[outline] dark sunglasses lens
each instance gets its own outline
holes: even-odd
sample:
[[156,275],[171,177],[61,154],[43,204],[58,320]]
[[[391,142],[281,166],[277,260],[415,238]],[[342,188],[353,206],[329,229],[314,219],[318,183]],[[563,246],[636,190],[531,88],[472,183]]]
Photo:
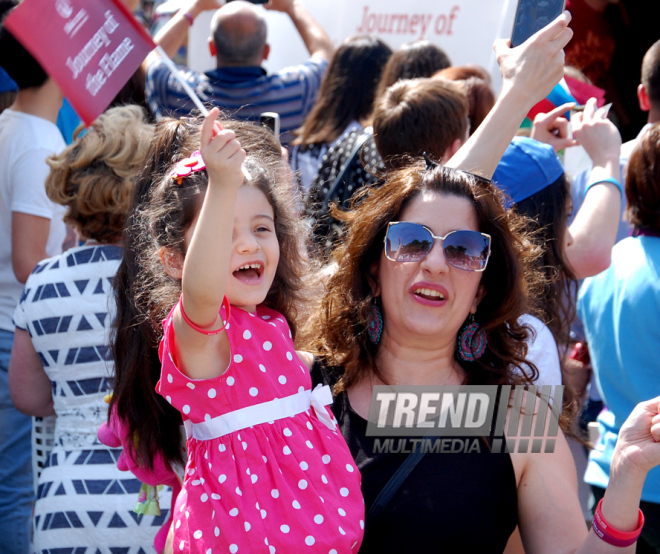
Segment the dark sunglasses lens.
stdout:
[[433,238],[430,234],[423,226],[416,224],[404,222],[389,226],[386,238],[385,249],[386,254],[389,258],[399,262],[414,262],[422,260],[431,249],[433,245]]
[[483,270],[486,266],[490,249],[490,242],[489,238],[476,231],[456,231],[448,235],[444,240],[444,250],[447,261],[455,267],[462,269],[473,271]]

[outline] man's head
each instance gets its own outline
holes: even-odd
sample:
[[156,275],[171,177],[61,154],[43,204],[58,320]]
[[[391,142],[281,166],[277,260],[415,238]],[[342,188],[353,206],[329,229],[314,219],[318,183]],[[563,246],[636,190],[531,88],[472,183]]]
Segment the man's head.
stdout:
[[4,1],[0,3],[0,64],[6,72],[16,83],[19,90],[22,90],[34,87],[40,87],[47,81],[48,76],[41,66],[32,56],[9,32],[4,25],[4,21],[5,17],[18,2],[13,1]]
[[264,16],[253,4],[240,0],[229,3],[218,9],[213,18],[211,25],[212,36],[209,40],[209,46],[212,55],[216,56],[218,67],[227,66],[259,66],[268,57],[269,47],[266,42],[267,34],[267,27]]
[[378,101],[373,116],[374,139],[378,150],[387,166],[395,166],[400,156],[419,157],[425,152],[434,160],[445,161],[451,157],[466,139],[468,134],[468,102],[460,84],[441,78],[428,78],[400,81],[389,88]]
[[655,122],[660,121],[660,40],[653,44],[645,54],[642,65],[641,83],[638,88],[638,97],[641,110],[649,111],[648,122]]

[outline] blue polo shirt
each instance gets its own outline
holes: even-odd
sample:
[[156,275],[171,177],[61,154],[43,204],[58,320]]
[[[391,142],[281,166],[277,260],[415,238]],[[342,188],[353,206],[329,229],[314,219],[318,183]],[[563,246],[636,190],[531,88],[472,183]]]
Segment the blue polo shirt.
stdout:
[[[219,68],[200,74],[183,67],[179,68],[183,76],[204,103],[216,106],[226,113],[239,119],[257,122],[261,113],[271,111],[279,114],[283,143],[292,139],[291,132],[299,127],[314,104],[328,64],[323,58],[315,56],[303,64],[269,74],[261,67],[229,67]],[[147,69],[146,90],[149,106],[158,118],[167,115],[176,117],[185,116],[197,108],[165,64],[155,57]]]
[[[660,238],[647,236],[625,238],[612,249],[612,262],[608,270],[584,281],[579,294],[578,309],[584,325],[598,388],[607,407],[598,417],[600,437],[590,455],[585,478],[586,482],[603,488],[607,487],[612,456],[620,428],[637,403],[660,396],[660,359],[658,355],[660,348]],[[660,467],[648,473],[642,496],[645,501],[660,503]]]

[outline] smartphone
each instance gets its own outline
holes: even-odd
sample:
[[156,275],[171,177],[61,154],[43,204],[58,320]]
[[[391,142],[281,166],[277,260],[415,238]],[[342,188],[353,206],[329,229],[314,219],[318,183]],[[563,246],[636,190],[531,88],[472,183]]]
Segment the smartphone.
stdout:
[[275,137],[279,139],[280,131],[280,117],[278,113],[272,112],[264,112],[260,114],[260,124],[271,130]]
[[565,8],[566,0],[519,0],[516,12],[515,20],[511,39],[512,47],[518,46],[555,19],[563,12]]

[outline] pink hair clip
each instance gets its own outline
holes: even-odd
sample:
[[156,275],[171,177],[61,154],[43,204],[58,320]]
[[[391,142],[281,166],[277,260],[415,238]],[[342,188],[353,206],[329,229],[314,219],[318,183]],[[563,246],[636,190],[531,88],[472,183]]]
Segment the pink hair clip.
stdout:
[[170,174],[170,177],[177,181],[178,185],[181,185],[184,178],[194,172],[204,170],[206,167],[205,163],[201,155],[200,151],[195,151],[188,157],[178,162]]

